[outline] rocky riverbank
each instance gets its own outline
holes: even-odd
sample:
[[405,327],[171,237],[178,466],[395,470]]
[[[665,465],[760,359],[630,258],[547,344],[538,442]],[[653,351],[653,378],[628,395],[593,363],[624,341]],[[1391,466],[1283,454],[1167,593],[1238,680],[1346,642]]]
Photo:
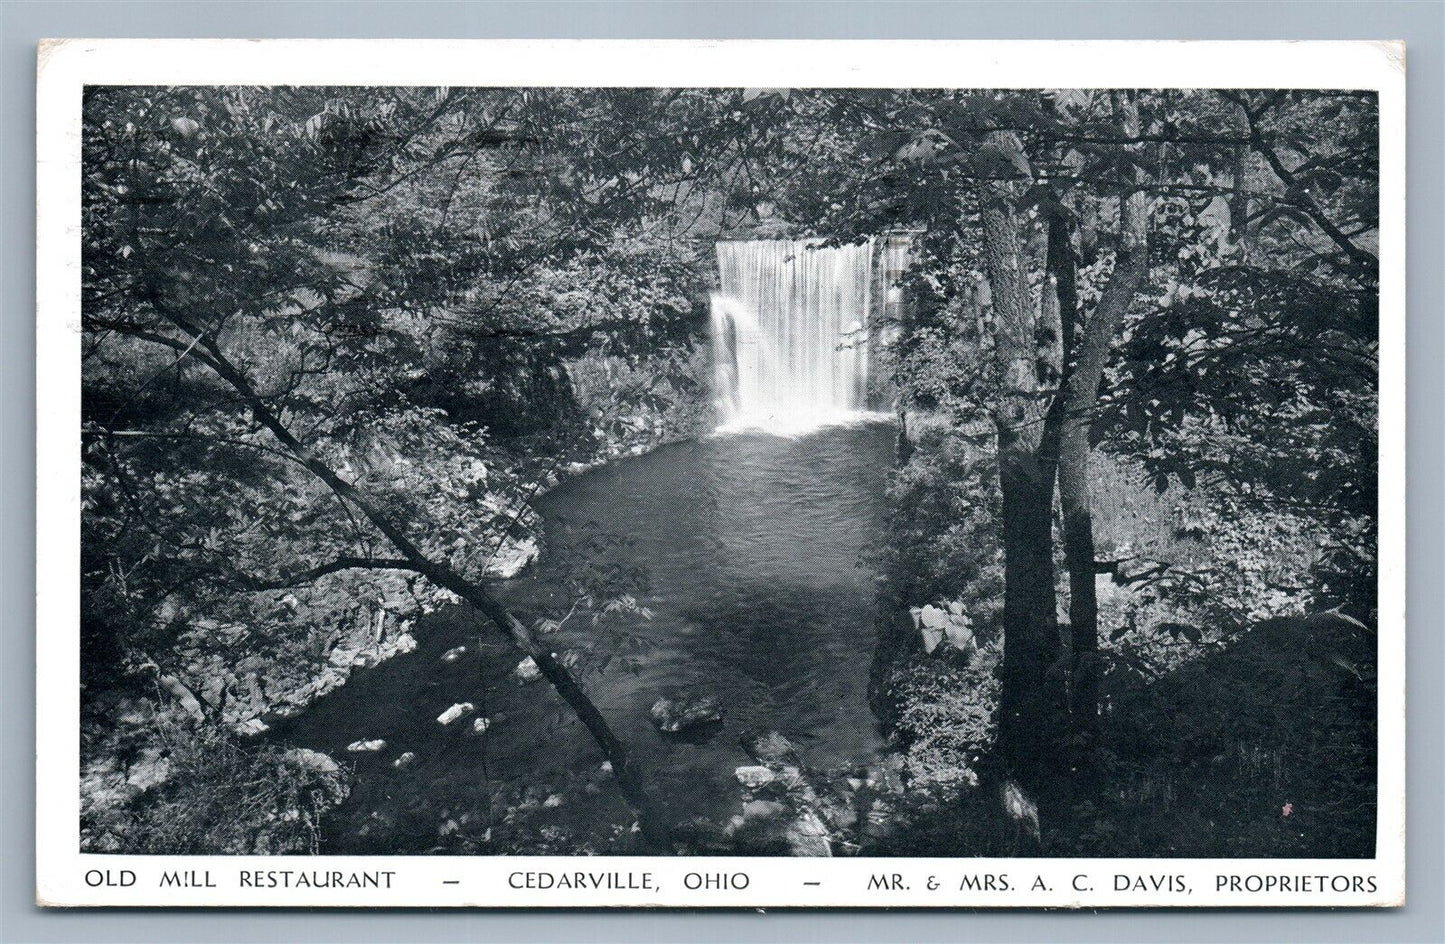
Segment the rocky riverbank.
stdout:
[[[398,573],[372,571],[334,573],[294,592],[259,594],[244,608],[257,622],[172,612],[162,618],[184,628],[164,664],[150,660],[133,673],[129,688],[89,696],[82,727],[81,792],[82,848],[95,851],[137,851],[148,842],[137,832],[150,810],[166,806],[167,785],[198,770],[190,754],[240,751],[262,767],[259,780],[298,785],[260,805],[240,797],[240,812],[252,825],[250,841],[243,826],[226,843],[230,852],[248,844],[285,852],[303,851],[316,838],[307,825],[348,793],[349,764],[312,752],[285,751],[270,745],[247,745],[248,739],[347,683],[353,673],[416,649],[415,624],[421,615],[454,601],[449,594]],[[494,518],[509,524],[485,568],[494,579],[510,579],[524,570],[543,552],[542,522],[530,502],[562,481],[620,457],[637,454],[698,434],[706,425],[707,409],[690,401],[649,400],[620,415],[603,415],[596,392],[625,371],[604,359],[586,366],[580,392],[595,418],[559,459],[542,462],[525,447],[518,448],[510,468],[495,469],[491,479],[513,485],[482,496]],[[300,800],[324,799],[323,807],[307,811]]]

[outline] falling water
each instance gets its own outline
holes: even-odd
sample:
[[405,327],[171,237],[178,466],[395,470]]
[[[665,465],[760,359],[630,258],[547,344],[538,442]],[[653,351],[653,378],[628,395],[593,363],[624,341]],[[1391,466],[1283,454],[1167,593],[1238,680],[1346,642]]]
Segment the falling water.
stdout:
[[868,398],[868,317],[873,278],[873,243],[825,248],[819,241],[756,240],[717,243],[721,290],[713,295],[711,307],[716,390],[723,428],[757,428],[777,432],[791,432],[855,418],[866,409]]

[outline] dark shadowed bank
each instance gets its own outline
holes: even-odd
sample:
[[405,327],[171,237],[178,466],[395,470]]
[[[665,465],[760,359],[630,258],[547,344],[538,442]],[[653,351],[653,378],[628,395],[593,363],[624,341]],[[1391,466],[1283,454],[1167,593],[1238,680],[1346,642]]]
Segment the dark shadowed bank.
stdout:
[[[1100,463],[1101,557],[1118,561],[1097,583],[1108,669],[1103,678],[1103,751],[1091,766],[1073,768],[1052,796],[1032,796],[1006,777],[993,755],[999,687],[999,561],[987,458],[962,436],[926,427],[895,477],[891,584],[900,605],[882,625],[873,672],[873,701],[902,754],[911,811],[876,854],[966,856],[1372,857],[1376,804],[1376,634],[1368,611],[1346,606],[1314,611],[1325,542],[1322,527],[1301,516],[1253,511],[1174,486],[1161,495],[1138,487],[1141,474],[1126,458],[1110,456]],[[927,637],[901,610],[904,602],[946,609],[949,602],[973,615],[978,648],[965,652],[943,641],[926,653]]]

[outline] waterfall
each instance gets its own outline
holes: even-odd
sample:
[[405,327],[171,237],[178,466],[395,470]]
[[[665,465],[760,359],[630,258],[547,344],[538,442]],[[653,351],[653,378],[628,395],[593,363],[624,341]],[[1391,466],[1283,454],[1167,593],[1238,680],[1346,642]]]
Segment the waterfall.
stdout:
[[819,241],[756,240],[717,243],[720,289],[711,299],[714,387],[723,428],[759,428],[775,432],[793,432],[859,417],[866,410],[868,398],[868,326],[873,278],[873,243],[824,248]]

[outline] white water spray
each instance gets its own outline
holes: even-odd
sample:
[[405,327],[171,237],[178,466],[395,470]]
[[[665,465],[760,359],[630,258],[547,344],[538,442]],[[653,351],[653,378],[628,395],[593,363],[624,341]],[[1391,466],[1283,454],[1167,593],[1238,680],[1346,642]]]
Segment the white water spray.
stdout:
[[755,428],[778,433],[796,433],[820,426],[868,417],[868,327],[873,278],[873,243],[825,248],[817,241],[756,240],[717,243],[721,289],[711,297],[714,384],[723,429]]

